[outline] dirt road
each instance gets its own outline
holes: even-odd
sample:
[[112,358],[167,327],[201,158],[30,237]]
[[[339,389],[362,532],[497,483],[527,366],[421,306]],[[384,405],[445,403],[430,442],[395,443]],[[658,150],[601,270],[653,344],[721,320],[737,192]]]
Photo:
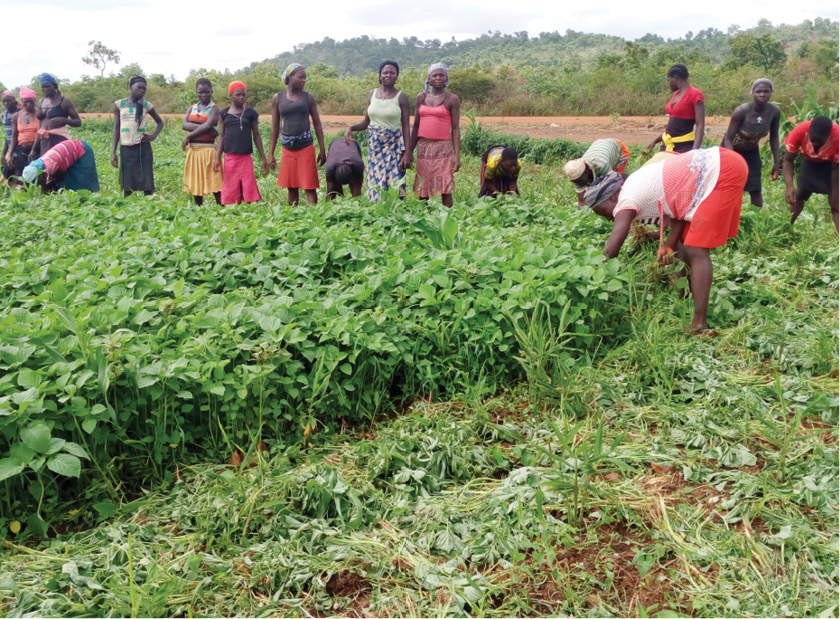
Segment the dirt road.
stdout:
[[[488,130],[542,138],[561,138],[584,142],[589,142],[599,138],[612,137],[630,144],[645,145],[664,129],[665,115],[645,117],[639,116],[619,116],[614,118],[606,116],[527,117],[476,117],[477,121]],[[325,132],[334,133],[360,120],[362,116],[322,116]],[[711,116],[705,119],[709,137],[718,141],[723,137],[730,119],[724,116]],[[82,117],[111,117],[103,114],[82,114]],[[270,115],[261,115],[261,122],[270,123]],[[180,115],[164,114],[163,118],[180,118]],[[468,119],[462,117],[462,129],[470,123]]]

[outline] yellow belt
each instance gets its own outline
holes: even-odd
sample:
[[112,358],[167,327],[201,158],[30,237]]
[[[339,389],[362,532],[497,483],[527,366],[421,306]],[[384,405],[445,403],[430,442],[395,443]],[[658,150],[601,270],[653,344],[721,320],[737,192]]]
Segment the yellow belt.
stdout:
[[691,130],[691,132],[682,136],[677,137],[673,137],[666,133],[662,133],[662,139],[666,147],[666,151],[673,151],[675,147],[675,144],[680,143],[692,141],[692,143],[695,139],[695,132]]

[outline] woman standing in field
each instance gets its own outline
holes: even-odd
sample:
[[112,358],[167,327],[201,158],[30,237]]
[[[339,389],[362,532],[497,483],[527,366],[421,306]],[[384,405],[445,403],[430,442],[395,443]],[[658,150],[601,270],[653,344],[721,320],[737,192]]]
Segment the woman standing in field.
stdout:
[[247,91],[245,84],[240,81],[234,81],[229,86],[231,105],[221,111],[221,131],[213,170],[218,173],[221,169],[222,153],[224,153],[224,165],[221,203],[225,205],[256,202],[261,199],[254,172],[253,147],[255,143],[262,160],[262,174],[268,174],[268,164],[259,132],[259,114],[252,108],[246,107]]
[[[269,167],[275,170],[277,166],[275,156],[277,141],[281,133],[282,120],[281,159],[277,185],[288,189],[288,200],[290,205],[299,205],[299,190],[304,189],[308,203],[313,205],[317,203],[317,190],[319,186],[317,166],[325,164],[327,153],[325,147],[322,127],[316,102],[312,94],[304,90],[306,79],[306,68],[295,62],[287,67],[282,76],[287,89],[274,94],[271,107],[272,119],[269,160]],[[314,127],[319,147],[316,166],[316,156],[311,126]]]
[[665,215],[670,218],[670,228],[667,239],[660,247],[657,258],[661,265],[669,263],[674,253],[690,267],[689,282],[695,306],[691,328],[696,332],[708,329],[707,311],[713,272],[709,249],[725,245],[728,239],[736,237],[739,226],[743,190],[748,174],[747,164],[741,156],[727,149],[716,147],[673,156],[665,161],[644,166],[624,180],[618,172],[611,172],[592,184],[585,192],[585,203],[598,214],[614,222],[613,230],[604,248],[607,258],[616,258],[634,222],[659,224],[661,239]]
[[20,111],[20,107],[13,92],[7,90],[2,93],[2,104],[3,106],[2,119],[5,135],[2,157],[0,157],[0,173],[5,180],[9,180],[14,173],[13,168],[7,164],[7,155],[11,151],[11,147],[13,128],[13,116]]
[[35,105],[36,99],[35,91],[27,87],[21,87],[20,94],[22,108],[14,114],[11,120],[12,126],[12,133],[11,140],[6,157],[6,163],[14,178],[9,184],[13,186],[22,185],[21,179],[23,170],[29,162],[37,140],[37,134],[40,124],[37,118],[37,113]]
[[460,101],[458,96],[445,91],[449,84],[448,69],[442,62],[429,66],[425,90],[418,95],[416,102],[416,112],[408,153],[412,153],[417,147],[417,172],[414,184],[414,190],[422,200],[427,200],[432,196],[441,196],[443,204],[448,207],[453,206],[452,195],[455,187],[454,175],[460,168]]
[[379,68],[379,81],[382,86],[369,92],[368,106],[364,120],[347,128],[345,132],[345,138],[349,144],[352,139],[352,132],[368,129],[367,199],[375,203],[381,202],[381,191],[387,191],[392,187],[399,187],[401,197],[405,198],[405,169],[411,165],[413,155],[406,148],[406,139],[409,135],[410,108],[407,96],[395,87],[399,74],[399,65],[394,61],[383,61]]
[[40,137],[39,152],[44,153],[62,141],[70,138],[69,127],[81,127],[81,120],[72,101],[62,95],[58,87],[57,80],[54,75],[47,73],[42,73],[39,80],[44,97],[39,104],[38,115],[40,126],[38,133]]
[[[132,76],[129,81],[130,97],[115,101],[111,162],[113,166],[119,169],[119,183],[126,197],[135,191],[143,191],[145,195],[151,195],[155,189],[153,170],[154,159],[151,144],[157,137],[163,128],[163,121],[151,103],[145,99],[147,83],[143,76]],[[147,116],[152,117],[156,124],[154,131],[150,136],[147,131]],[[119,144],[119,157],[116,151]]]
[[182,121],[182,129],[189,132],[182,144],[182,148],[187,151],[184,175],[184,183],[186,191],[193,195],[196,205],[201,206],[205,195],[213,194],[217,204],[221,204],[222,174],[214,169],[216,150],[217,126],[220,119],[219,108],[211,101],[213,92],[211,82],[205,78],[201,78],[196,81],[196,92],[198,101],[187,110]]
[[704,97],[702,91],[689,85],[688,81],[689,75],[687,68],[681,64],[675,64],[668,71],[667,78],[670,89],[674,94],[665,109],[669,118],[664,133],[656,137],[646,148],[646,152],[651,150],[662,141],[661,150],[674,151],[680,153],[701,148],[705,132],[705,116]]
[[741,105],[735,109],[723,141],[723,146],[740,154],[748,162],[749,174],[745,190],[750,193],[751,203],[755,206],[761,208],[763,204],[761,180],[762,162],[759,150],[759,141],[768,135],[774,162],[772,176],[773,181],[777,180],[779,175],[780,155],[779,127],[781,113],[778,107],[769,103],[773,88],[772,82],[768,79],[763,78],[755,81],[752,86],[751,93],[755,102]]

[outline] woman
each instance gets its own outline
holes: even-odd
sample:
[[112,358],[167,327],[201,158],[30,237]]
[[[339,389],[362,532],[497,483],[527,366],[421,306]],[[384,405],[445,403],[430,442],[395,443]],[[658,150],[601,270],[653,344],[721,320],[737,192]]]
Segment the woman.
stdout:
[[405,197],[405,170],[412,164],[412,153],[406,149],[406,139],[409,135],[410,111],[408,97],[395,87],[399,74],[399,65],[394,61],[383,61],[379,67],[379,88],[372,90],[369,94],[367,111],[363,120],[347,128],[345,132],[345,138],[349,144],[352,139],[352,132],[368,129],[367,199],[375,203],[381,202],[381,191],[387,191],[392,187],[399,187],[401,199]]
[[224,153],[224,167],[221,203],[225,205],[256,202],[261,200],[254,173],[253,148],[255,144],[262,160],[262,174],[268,174],[268,164],[259,130],[259,114],[252,108],[246,106],[247,98],[247,89],[242,81],[234,81],[229,86],[231,105],[221,111],[221,133],[216,152],[214,171],[218,173],[221,169],[222,153]]
[[[114,167],[119,169],[119,183],[126,197],[135,191],[143,191],[145,195],[151,195],[155,189],[153,170],[153,155],[151,144],[157,137],[163,128],[163,121],[151,103],[145,99],[147,83],[143,76],[132,76],[129,81],[130,97],[115,101],[111,162]],[[156,124],[154,131],[150,136],[147,131],[147,116],[152,117]],[[119,156],[116,154],[119,143]]]
[[723,146],[740,154],[748,162],[749,174],[745,190],[749,192],[752,204],[760,209],[763,205],[761,181],[762,162],[759,149],[759,141],[768,135],[774,162],[772,176],[773,181],[777,180],[779,175],[780,153],[779,127],[781,113],[779,108],[769,103],[774,84],[768,79],[760,78],[753,83],[751,93],[755,102],[744,104],[736,108],[731,118],[729,126],[723,140]]
[[705,132],[705,117],[704,96],[700,90],[689,85],[688,81],[689,75],[687,68],[681,64],[675,64],[668,71],[667,78],[670,89],[674,94],[665,109],[669,118],[664,133],[654,139],[646,148],[645,154],[662,141],[661,150],[674,151],[681,153],[701,148]]
[[414,184],[414,190],[422,200],[427,200],[432,196],[441,196],[443,204],[448,207],[453,206],[452,195],[455,187],[453,174],[460,169],[460,102],[459,97],[445,90],[449,86],[448,69],[444,63],[436,63],[429,67],[425,90],[418,95],[416,102],[417,113],[415,117],[408,153],[412,153],[417,147],[417,172]]
[[[272,122],[269,161],[269,166],[272,170],[277,168],[275,153],[282,122],[281,159],[277,185],[288,189],[288,201],[290,205],[299,205],[299,190],[304,189],[308,203],[312,205],[317,204],[317,190],[320,186],[318,176],[317,166],[325,164],[327,152],[325,146],[322,126],[316,102],[312,94],[304,90],[306,79],[306,68],[295,62],[287,67],[282,76],[287,89],[276,93],[272,99]],[[316,156],[311,127],[314,127],[319,147],[316,166]]]
[[359,144],[353,140],[347,141],[346,138],[337,137],[330,142],[325,168],[326,190],[326,202],[330,201],[335,197],[344,195],[343,186],[348,185],[352,197],[357,197],[361,195],[361,189],[364,177],[364,164]]
[[83,190],[96,192],[100,190],[94,153],[90,144],[84,141],[70,139],[61,142],[23,169],[23,177],[26,182],[31,183],[38,177],[38,181],[41,185],[45,194],[57,188],[74,191]]
[[214,170],[216,150],[217,127],[220,117],[219,108],[211,101],[213,92],[211,82],[205,78],[199,78],[195,87],[198,101],[187,110],[182,121],[182,129],[189,132],[183,141],[182,148],[187,151],[184,174],[184,189],[193,195],[196,205],[201,206],[205,195],[213,194],[217,204],[221,205],[222,174]]
[[57,80],[54,75],[47,73],[41,73],[39,80],[44,97],[39,103],[38,112],[38,118],[40,122],[39,134],[40,138],[38,147],[40,153],[45,153],[51,148],[63,140],[70,139],[69,127],[81,127],[81,120],[72,101],[62,95],[58,87]]
[[499,146],[493,146],[486,150],[482,157],[482,163],[480,177],[480,188],[479,197],[488,196],[494,198],[501,194],[514,193],[519,196],[518,178],[522,168],[522,164],[515,149],[511,147]]
[[587,187],[591,185],[594,181],[611,171],[623,173],[629,159],[629,150],[620,140],[609,138],[595,140],[585,152],[581,158],[571,160],[566,163],[564,170],[571,182],[575,185],[578,196],[578,206],[584,206],[583,195]]
[[669,263],[674,252],[690,268],[689,282],[695,305],[691,328],[695,333],[708,329],[707,312],[713,269],[708,249],[725,245],[728,239],[736,237],[739,225],[743,190],[748,174],[747,164],[741,156],[731,150],[715,147],[674,156],[663,162],[644,166],[624,180],[618,172],[611,172],[586,189],[585,201],[596,213],[614,222],[614,228],[603,250],[609,259],[616,257],[634,222],[659,224],[662,239],[664,216],[670,217],[670,230],[666,241],[661,245],[656,259],[662,264]]
[[13,186],[22,185],[21,179],[23,170],[30,161],[31,155],[37,141],[40,124],[35,106],[36,96],[35,91],[27,87],[22,87],[19,91],[22,107],[12,118],[12,137],[6,157],[6,163],[14,178],[9,184]]
[[9,90],[2,92],[2,104],[3,108],[2,117],[2,121],[5,133],[5,137],[2,154],[0,157],[0,173],[5,181],[9,181],[14,173],[13,168],[7,165],[7,156],[10,151],[13,129],[13,117],[21,109],[14,94]]

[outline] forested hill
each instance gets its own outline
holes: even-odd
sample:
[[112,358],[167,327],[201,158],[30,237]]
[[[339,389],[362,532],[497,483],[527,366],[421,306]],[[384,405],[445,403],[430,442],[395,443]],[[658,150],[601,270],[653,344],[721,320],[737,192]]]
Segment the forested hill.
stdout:
[[796,54],[805,46],[822,40],[833,39],[836,58],[838,22],[819,17],[796,25],[774,25],[762,18],[755,27],[743,29],[736,25],[730,26],[726,32],[713,28],[687,32],[681,39],[666,39],[654,33],[629,42],[620,37],[566,30],[565,34],[547,31],[531,37],[527,32],[504,34],[498,31],[462,41],[420,40],[416,37],[397,39],[379,39],[363,36],[341,41],[325,38],[321,41],[298,45],[292,50],[265,60],[283,68],[293,61],[308,65],[321,63],[334,67],[338,75],[360,75],[367,71],[375,71],[383,59],[392,59],[407,67],[419,67],[435,62],[444,62],[454,67],[505,65],[515,67],[538,65],[559,68],[580,68],[592,64],[600,58],[623,53],[629,48],[638,47],[642,54],[682,55],[692,58],[706,57],[714,64],[722,64],[728,60],[733,50],[750,38],[766,37],[781,43],[787,56]]

